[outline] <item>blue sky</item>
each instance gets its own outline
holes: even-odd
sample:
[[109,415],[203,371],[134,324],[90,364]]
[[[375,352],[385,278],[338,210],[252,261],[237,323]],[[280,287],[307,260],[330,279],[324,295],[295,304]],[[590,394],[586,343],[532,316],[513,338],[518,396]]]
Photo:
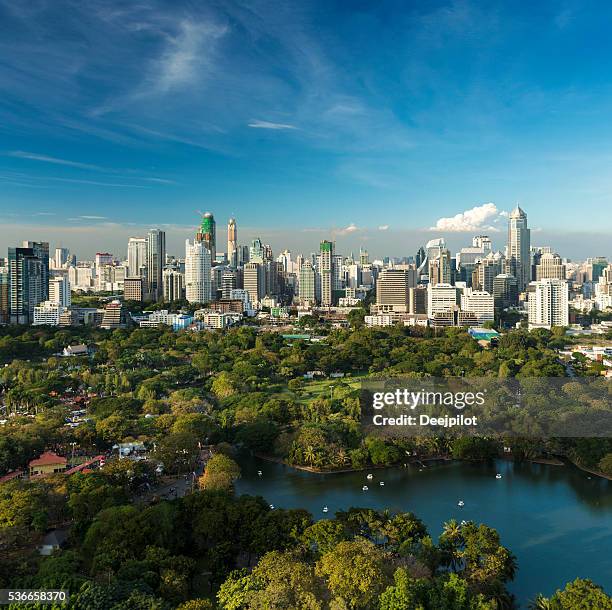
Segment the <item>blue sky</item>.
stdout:
[[537,234],[571,257],[612,253],[612,36],[612,5],[600,2],[390,2],[139,2],[36,0],[21,2],[0,0],[0,242],[3,251],[10,240],[47,235],[88,255],[87,249],[122,249],[126,236],[153,225],[166,225],[178,244],[197,221],[197,210],[212,210],[220,227],[230,215],[237,215],[242,237],[269,234],[274,246],[314,250],[318,238],[331,235],[352,249],[363,243],[376,254],[411,255],[416,244],[438,234],[447,234],[452,244],[468,241],[471,233],[487,229],[503,246],[504,213],[519,200]]

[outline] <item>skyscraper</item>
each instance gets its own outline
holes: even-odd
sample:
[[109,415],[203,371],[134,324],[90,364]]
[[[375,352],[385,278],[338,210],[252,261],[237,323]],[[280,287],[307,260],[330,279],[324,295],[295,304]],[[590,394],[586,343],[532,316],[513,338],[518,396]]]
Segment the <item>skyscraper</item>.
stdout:
[[160,300],[163,295],[163,280],[162,275],[165,262],[166,250],[166,245],[165,232],[159,229],[153,229],[148,232],[146,240],[146,258],[147,280],[147,287],[148,299],[155,301]]
[[528,304],[528,320],[530,329],[539,327],[550,328],[553,326],[569,326],[568,284],[567,281],[559,279],[543,279],[531,284],[530,288]]
[[508,233],[507,255],[510,271],[517,279],[519,292],[524,291],[529,283],[531,278],[530,235],[530,231],[527,225],[527,214],[517,205],[515,209],[509,214]]
[[306,260],[301,265],[299,272],[299,298],[302,303],[307,302],[315,302],[316,294],[315,286],[316,288],[315,271],[311,262],[312,261]]
[[230,266],[236,266],[237,264],[236,258],[237,242],[237,226],[235,218],[230,218],[227,229],[227,258]]
[[63,307],[70,307],[71,303],[71,295],[70,284],[67,276],[59,276],[51,279],[49,285],[49,301],[57,304]]
[[205,246],[203,241],[196,241],[192,244],[186,239],[185,276],[185,283],[186,299],[191,303],[207,303],[211,301],[211,253]]
[[141,276],[141,267],[146,266],[147,254],[147,239],[143,237],[130,237],[128,241],[127,257],[128,265],[128,277],[136,277]]
[[41,261],[42,267],[42,277],[43,287],[42,300],[48,300],[49,294],[49,280],[50,276],[49,269],[49,242],[25,241],[24,239],[23,244],[23,248],[31,248],[35,256]]
[[321,305],[324,307],[331,307],[333,304],[333,249],[333,242],[323,240],[320,245],[320,252],[318,273],[320,277],[321,287]]
[[216,261],[216,225],[213,214],[207,211],[202,217],[200,228],[196,235],[196,241],[203,243],[204,247],[210,252],[211,261]]
[[8,248],[9,274],[9,300],[10,322],[14,324],[28,324],[33,323],[34,307],[47,299],[48,291],[48,266],[46,277],[43,263],[32,248],[23,247]]
[[69,249],[62,247],[57,247],[55,250],[53,262],[55,268],[60,269],[64,267],[67,263],[69,258]]

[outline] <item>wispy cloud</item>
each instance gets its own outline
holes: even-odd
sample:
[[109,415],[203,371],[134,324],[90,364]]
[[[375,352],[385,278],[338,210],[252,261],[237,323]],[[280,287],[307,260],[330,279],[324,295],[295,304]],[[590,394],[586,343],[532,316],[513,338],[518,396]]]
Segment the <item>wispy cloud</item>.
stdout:
[[389,229],[389,225],[387,224],[383,225],[380,225],[378,228],[379,231],[387,231]]
[[58,165],[68,166],[70,167],[88,170],[101,171],[107,171],[106,169],[98,165],[84,163],[36,153],[24,151],[11,151],[7,154],[11,157],[42,162]]
[[500,212],[494,203],[486,203],[459,213],[451,217],[443,217],[438,219],[435,225],[429,229],[430,231],[451,232],[467,232],[485,230],[496,232],[500,230],[492,224],[499,217]]
[[338,236],[349,235],[358,231],[360,231],[360,228],[354,223],[350,223],[349,225],[345,227],[340,229],[336,229],[332,231],[333,234]]
[[298,128],[294,125],[285,123],[279,123],[261,120],[253,120],[248,123],[248,127],[253,128],[275,130],[293,130]]

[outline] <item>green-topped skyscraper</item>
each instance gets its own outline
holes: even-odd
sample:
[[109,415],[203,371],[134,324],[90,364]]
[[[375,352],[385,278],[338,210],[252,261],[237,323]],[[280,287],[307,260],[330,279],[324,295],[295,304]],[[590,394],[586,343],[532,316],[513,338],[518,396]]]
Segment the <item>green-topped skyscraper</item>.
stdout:
[[216,225],[213,214],[207,211],[202,217],[200,228],[196,236],[196,241],[203,243],[206,248],[210,251],[211,257],[213,264],[216,258]]

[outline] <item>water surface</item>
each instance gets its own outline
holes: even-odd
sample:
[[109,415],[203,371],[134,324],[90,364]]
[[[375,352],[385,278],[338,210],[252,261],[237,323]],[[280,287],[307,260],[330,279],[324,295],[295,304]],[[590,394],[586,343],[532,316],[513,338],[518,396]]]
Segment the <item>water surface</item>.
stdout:
[[[517,556],[519,569],[510,589],[524,605],[539,592],[549,595],[577,577],[590,578],[612,593],[612,482],[588,474],[572,466],[552,466],[537,464],[516,464],[502,459],[488,464],[450,463],[430,466],[419,471],[418,467],[373,469],[373,481],[366,480],[366,472],[321,475],[295,470],[286,466],[249,457],[241,460],[242,478],[236,482],[237,494],[260,495],[279,508],[307,508],[316,519],[333,517],[335,511],[354,507],[387,508],[393,511],[412,511],[426,523],[430,533],[437,538],[441,531],[443,522],[451,518],[485,523],[498,530],[503,544]],[[326,515],[321,511],[324,505],[330,509]],[[457,506],[459,499],[464,501],[464,507]],[[368,492],[361,491],[364,484],[368,485]],[[496,473],[502,473],[502,479],[495,479]]]

